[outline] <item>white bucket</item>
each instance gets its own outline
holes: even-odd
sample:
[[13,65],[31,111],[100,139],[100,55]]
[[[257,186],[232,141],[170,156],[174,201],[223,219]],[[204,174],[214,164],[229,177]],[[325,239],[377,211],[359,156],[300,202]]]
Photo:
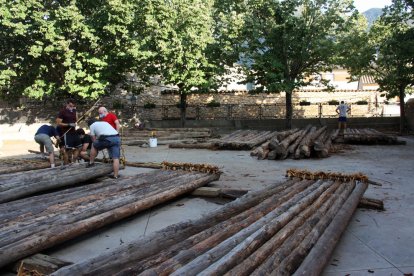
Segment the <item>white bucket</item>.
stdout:
[[157,138],[149,138],[149,147],[154,148],[152,147],[157,147]]

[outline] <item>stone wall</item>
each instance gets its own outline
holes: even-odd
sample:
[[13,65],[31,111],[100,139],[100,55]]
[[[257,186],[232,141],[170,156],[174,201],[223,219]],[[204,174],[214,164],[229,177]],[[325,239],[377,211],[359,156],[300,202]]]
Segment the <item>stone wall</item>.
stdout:
[[[191,120],[238,119],[262,119],[285,118],[285,93],[258,94],[252,95],[245,91],[227,91],[216,94],[196,94],[188,96],[187,118]],[[294,106],[293,118],[336,117],[335,105],[327,105],[330,100],[344,101],[352,105],[351,116],[358,117],[381,116],[385,114],[399,115],[391,107],[384,104],[384,99],[379,92],[372,90],[341,90],[334,92],[325,92],[313,90],[309,91],[296,91],[293,95],[293,102]],[[144,121],[161,120],[172,120],[180,117],[179,100],[179,95],[164,93],[159,89],[154,88],[136,96],[121,89],[110,97],[101,98],[102,103],[110,110],[116,113],[125,123],[132,124],[139,119]],[[39,101],[26,99],[20,101],[19,107],[15,108],[7,107],[0,108],[0,123],[7,123],[11,124],[19,122],[28,124],[42,122],[48,122],[53,123],[59,110],[65,103],[50,101]],[[80,115],[92,105],[94,101],[77,104],[77,109]],[[208,107],[207,104],[213,101],[219,103],[219,107]],[[356,105],[356,101],[366,101],[368,105]],[[310,105],[300,105],[300,101],[307,101]],[[149,103],[153,104],[155,108],[145,108]]]

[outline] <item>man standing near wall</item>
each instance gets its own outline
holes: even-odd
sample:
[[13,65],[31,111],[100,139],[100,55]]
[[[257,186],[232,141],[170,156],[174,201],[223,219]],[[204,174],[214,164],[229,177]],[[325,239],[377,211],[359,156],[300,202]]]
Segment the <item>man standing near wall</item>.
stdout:
[[347,114],[350,110],[349,106],[343,101],[341,101],[339,106],[336,109],[337,114],[339,114],[338,123],[338,127],[340,131],[346,129],[347,125]]

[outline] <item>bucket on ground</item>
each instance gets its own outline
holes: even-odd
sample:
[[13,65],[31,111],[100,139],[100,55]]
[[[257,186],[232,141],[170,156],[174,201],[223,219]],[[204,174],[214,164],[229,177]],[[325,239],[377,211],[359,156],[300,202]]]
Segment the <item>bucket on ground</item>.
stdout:
[[149,147],[157,147],[157,138],[149,138]]

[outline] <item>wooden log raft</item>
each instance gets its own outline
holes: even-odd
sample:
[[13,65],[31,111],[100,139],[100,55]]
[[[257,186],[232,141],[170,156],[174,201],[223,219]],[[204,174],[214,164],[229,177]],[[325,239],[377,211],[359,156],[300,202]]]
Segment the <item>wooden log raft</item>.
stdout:
[[[282,273],[294,273],[299,267],[309,251],[315,246],[319,246],[319,239],[324,239],[325,233],[329,236],[333,229],[337,230],[336,236],[341,234],[357,205],[347,203],[361,196],[367,185],[364,175],[336,175],[332,180],[327,173],[310,174],[291,171],[289,175],[296,174],[306,179],[294,178],[280,185],[267,187],[263,190],[249,193],[200,219],[176,224],[139,239],[131,244],[123,245],[111,252],[107,252],[92,259],[59,269],[52,275],[207,275],[262,275],[276,272],[279,267],[273,263],[280,264]],[[335,227],[344,218],[342,229]],[[321,176],[321,178],[307,179],[312,176]],[[336,243],[327,240],[331,245]]]
[[85,164],[72,164],[61,167],[42,169],[25,172],[20,172],[0,175],[0,203],[4,203],[43,191],[51,190],[84,182],[93,179],[106,175],[113,171],[112,165],[108,164],[101,164],[97,163],[92,169],[86,168]]
[[343,131],[343,139],[345,143],[354,144],[378,144],[395,145],[406,144],[403,142],[398,140],[396,136],[388,135],[376,130],[368,128],[358,129],[354,129],[348,128]]
[[122,219],[193,190],[219,178],[219,174],[208,174],[193,171],[189,172],[181,170],[158,170],[153,172],[141,174],[116,180],[107,180],[97,183],[68,189],[12,202],[0,205],[0,249],[0,267],[22,258],[76,237],[103,226]]

